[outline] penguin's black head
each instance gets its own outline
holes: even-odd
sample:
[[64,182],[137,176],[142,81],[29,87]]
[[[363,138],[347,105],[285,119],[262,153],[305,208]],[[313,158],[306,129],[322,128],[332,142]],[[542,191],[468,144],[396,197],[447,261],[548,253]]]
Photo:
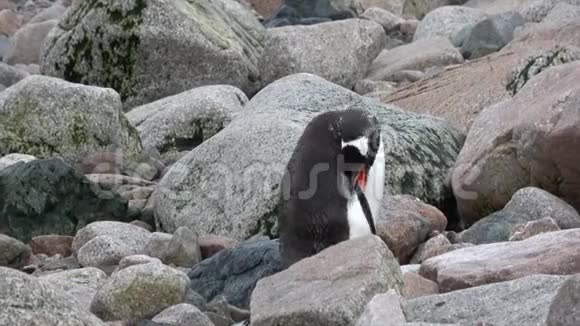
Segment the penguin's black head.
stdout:
[[377,119],[364,111],[358,110],[346,110],[341,112],[338,122],[337,131],[338,129],[337,137],[340,141],[339,166],[339,170],[346,178],[349,190],[353,191],[354,187],[358,186],[364,191],[367,183],[367,179],[369,172],[373,165],[381,144],[380,127]]

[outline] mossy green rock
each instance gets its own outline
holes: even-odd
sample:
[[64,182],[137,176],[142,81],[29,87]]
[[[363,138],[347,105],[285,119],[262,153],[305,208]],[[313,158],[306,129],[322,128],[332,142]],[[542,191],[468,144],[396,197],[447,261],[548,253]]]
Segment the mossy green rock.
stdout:
[[174,232],[179,226],[186,226],[201,233],[221,235],[241,240],[257,234],[277,236],[277,213],[280,190],[279,186],[287,163],[303,130],[313,117],[323,112],[350,108],[366,110],[375,115],[381,123],[386,156],[385,193],[412,195],[430,204],[440,206],[453,195],[446,179],[464,142],[464,136],[442,119],[414,114],[364,97],[312,74],[295,74],[281,79],[269,85],[252,98],[245,108],[247,113],[236,118],[221,131],[195,148],[171,167],[160,182],[154,193],[156,223],[166,232]]
[[86,154],[97,151],[119,151],[129,155],[141,152],[141,144],[137,133],[124,116],[119,95],[111,89],[74,84],[55,78],[35,75],[26,78],[1,93],[0,98],[0,156],[16,153],[32,155],[38,158],[45,158],[60,156],[70,163],[75,162]]
[[251,13],[234,0],[208,1],[204,0],[85,0],[74,2],[63,18],[47,37],[41,57],[41,70],[43,74],[63,78],[69,81],[112,88],[119,92],[127,109],[144,104],[200,86],[214,84],[229,84],[237,87],[248,93],[254,93],[259,85],[258,63],[266,34],[265,29]]
[[21,162],[10,166],[0,171],[0,232],[28,243],[33,236],[48,234],[74,235],[77,230],[94,221],[101,220],[125,220],[128,202],[114,193],[101,191],[80,174],[62,160],[57,158],[42,160],[35,160],[27,163]]

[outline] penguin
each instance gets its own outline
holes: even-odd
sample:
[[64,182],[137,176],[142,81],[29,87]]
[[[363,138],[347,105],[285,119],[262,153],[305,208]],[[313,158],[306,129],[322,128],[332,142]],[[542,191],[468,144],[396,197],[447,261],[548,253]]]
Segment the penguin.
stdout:
[[286,167],[281,183],[281,195],[278,218],[280,251],[282,268],[287,268],[301,259],[311,256],[339,242],[375,233],[375,220],[379,211],[384,189],[385,155],[380,125],[377,119],[366,111],[355,109],[325,112],[314,117],[305,128],[295,147]]

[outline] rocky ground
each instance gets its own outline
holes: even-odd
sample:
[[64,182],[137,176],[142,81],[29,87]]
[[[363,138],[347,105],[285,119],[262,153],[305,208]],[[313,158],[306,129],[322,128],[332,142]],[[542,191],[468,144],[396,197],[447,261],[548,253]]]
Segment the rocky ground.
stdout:
[[[169,325],[232,326],[250,320],[252,326],[294,325],[373,326],[433,325],[490,326],[515,325],[580,326],[580,79],[580,0],[53,0],[0,0],[0,197],[0,325]],[[279,186],[283,170],[304,127],[317,113],[354,107],[374,113],[381,123],[386,155],[385,196],[375,235],[343,242],[281,271],[279,264],[277,216]]]

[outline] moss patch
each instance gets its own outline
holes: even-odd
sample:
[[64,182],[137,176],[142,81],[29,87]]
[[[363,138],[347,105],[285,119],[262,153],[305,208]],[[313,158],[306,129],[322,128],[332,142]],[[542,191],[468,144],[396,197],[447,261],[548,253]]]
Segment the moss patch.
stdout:
[[[74,12],[67,14],[68,22],[62,24],[72,26],[73,33],[64,34],[66,38],[64,48],[64,58],[58,58],[54,65],[59,74],[67,81],[113,88],[119,93],[123,101],[135,94],[133,89],[134,83],[133,75],[137,52],[140,43],[139,29],[143,21],[143,12],[147,6],[146,0],[85,0],[79,2],[70,9]],[[94,15],[101,17],[106,23],[91,27],[87,20],[94,19]]]
[[532,77],[540,73],[550,67],[568,63],[579,59],[579,54],[566,48],[556,47],[548,52],[528,58],[525,64],[515,70],[512,76],[506,85],[506,89],[511,96],[517,94]]

